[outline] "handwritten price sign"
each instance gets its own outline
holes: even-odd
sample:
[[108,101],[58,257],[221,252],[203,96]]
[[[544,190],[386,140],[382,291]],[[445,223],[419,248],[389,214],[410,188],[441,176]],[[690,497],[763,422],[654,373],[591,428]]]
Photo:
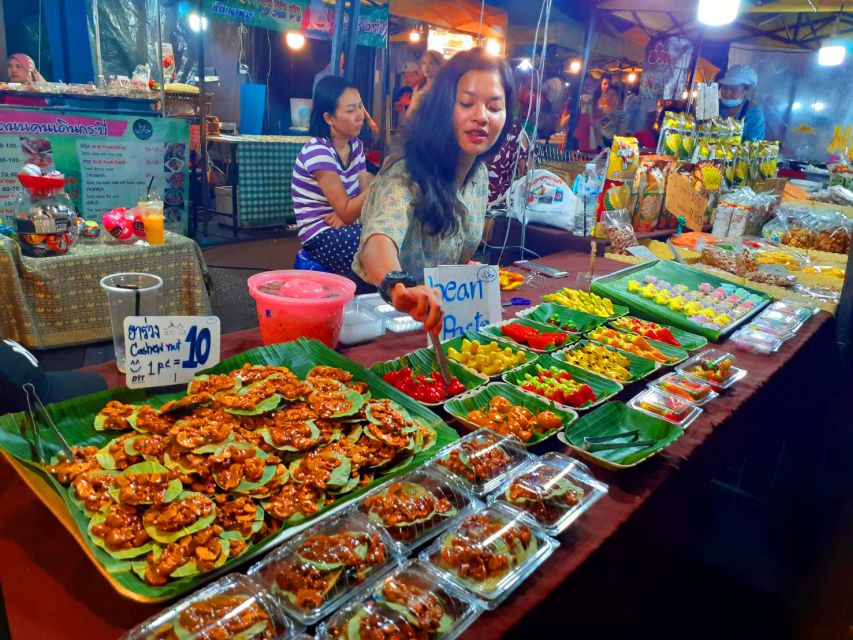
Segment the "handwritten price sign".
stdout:
[[424,269],[424,277],[426,285],[440,290],[444,313],[441,340],[447,340],[460,336],[466,331],[476,332],[483,327],[501,320],[501,302],[498,278],[499,267],[479,264],[464,265],[442,266]]
[[124,329],[126,348],[126,383],[129,388],[136,388],[165,386],[189,382],[199,370],[207,369],[220,361],[220,319],[214,316],[132,316],[125,318]]

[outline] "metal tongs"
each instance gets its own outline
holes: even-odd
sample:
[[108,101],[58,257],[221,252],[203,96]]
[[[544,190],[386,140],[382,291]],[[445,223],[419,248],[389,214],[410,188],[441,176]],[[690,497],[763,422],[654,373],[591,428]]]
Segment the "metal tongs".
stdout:
[[445,385],[451,385],[451,377],[448,359],[446,354],[440,343],[437,335],[431,331],[428,333],[434,350],[436,355],[436,359],[441,376]]
[[639,440],[639,430],[635,430],[627,432],[602,436],[585,437],[583,441],[583,449],[589,452],[594,452],[608,450],[630,448],[644,448],[654,445],[656,441],[652,440]]
[[47,424],[59,441],[59,445],[67,460],[73,459],[77,456],[56,426],[36,392],[34,385],[31,383],[25,383],[22,388],[25,392],[28,410],[28,414],[32,428],[34,442],[39,461],[43,465],[46,463],[41,438],[39,434],[39,428],[35,412],[39,413],[42,421]]

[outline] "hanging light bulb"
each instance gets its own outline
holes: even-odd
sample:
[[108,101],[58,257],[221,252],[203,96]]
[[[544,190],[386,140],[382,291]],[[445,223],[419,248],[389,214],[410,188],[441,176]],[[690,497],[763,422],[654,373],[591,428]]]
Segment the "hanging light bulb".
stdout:
[[576,74],[580,72],[581,66],[581,62],[578,60],[574,60],[570,63],[569,67],[569,71],[573,74]]
[[301,50],[305,45],[306,41],[305,37],[302,33],[296,32],[287,32],[285,37],[287,45],[290,49],[295,50]]
[[485,49],[488,54],[496,57],[501,54],[501,45],[496,39],[490,38],[485,41]]
[[409,33],[409,41],[413,43],[418,43],[421,39],[421,35],[416,29],[412,29]]
[[627,78],[627,82],[629,83],[633,83],[635,82],[637,78],[637,74],[633,72],[632,72],[628,74]]
[[529,71],[532,67],[532,61],[528,58],[523,58],[517,66],[517,69],[524,71]]
[[738,16],[740,5],[740,0],[699,0],[697,18],[699,22],[711,26],[720,26],[732,23]]
[[187,15],[187,24],[192,32],[206,31],[208,27],[208,21],[206,17],[201,17],[198,13],[192,12]]
[[837,66],[843,63],[846,55],[846,48],[843,44],[836,41],[825,41],[820,48],[818,52],[818,64],[821,66]]

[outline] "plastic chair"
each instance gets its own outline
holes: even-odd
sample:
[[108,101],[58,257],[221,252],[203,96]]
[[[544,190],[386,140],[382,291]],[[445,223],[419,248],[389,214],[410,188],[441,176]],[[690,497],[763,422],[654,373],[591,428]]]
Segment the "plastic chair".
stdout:
[[294,265],[294,269],[299,270],[307,270],[331,273],[332,271],[319,263],[311,259],[305,251],[304,249],[300,249],[296,255]]

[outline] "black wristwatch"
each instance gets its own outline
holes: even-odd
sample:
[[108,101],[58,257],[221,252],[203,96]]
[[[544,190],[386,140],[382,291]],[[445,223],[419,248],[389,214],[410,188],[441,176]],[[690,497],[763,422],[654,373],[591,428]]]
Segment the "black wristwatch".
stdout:
[[413,287],[417,285],[416,281],[409,273],[401,271],[393,271],[385,275],[379,286],[379,292],[383,300],[390,304],[392,303],[390,295],[391,290],[398,284],[402,284],[406,287]]

